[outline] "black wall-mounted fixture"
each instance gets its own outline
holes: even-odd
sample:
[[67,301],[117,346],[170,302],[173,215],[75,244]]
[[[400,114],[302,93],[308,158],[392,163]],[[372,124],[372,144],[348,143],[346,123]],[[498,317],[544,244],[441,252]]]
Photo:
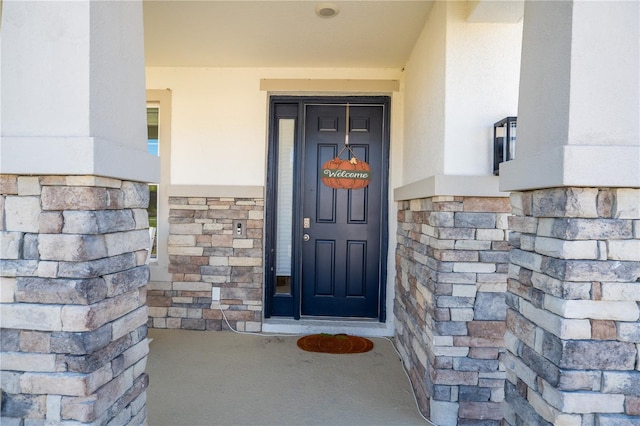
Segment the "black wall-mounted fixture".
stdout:
[[516,143],[516,137],[517,117],[507,117],[495,123],[493,127],[493,171],[494,175],[499,175],[499,164],[502,162],[512,160],[515,158]]

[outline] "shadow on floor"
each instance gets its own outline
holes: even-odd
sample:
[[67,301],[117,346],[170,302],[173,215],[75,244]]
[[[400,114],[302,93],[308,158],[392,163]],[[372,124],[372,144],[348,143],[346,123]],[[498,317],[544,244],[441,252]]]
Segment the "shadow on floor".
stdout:
[[148,422],[150,426],[243,425],[427,425],[418,413],[409,383],[391,343],[385,339],[373,338],[374,346],[372,351],[362,354],[336,355],[305,352],[296,347],[297,337],[240,335],[230,332],[209,332],[151,329],[148,336],[152,339],[147,367],[150,378],[148,393]]

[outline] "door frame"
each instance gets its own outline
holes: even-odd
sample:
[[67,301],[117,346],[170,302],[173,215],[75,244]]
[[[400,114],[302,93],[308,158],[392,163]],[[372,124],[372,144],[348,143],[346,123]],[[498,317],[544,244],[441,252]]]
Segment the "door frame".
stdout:
[[[379,105],[383,107],[382,174],[383,175],[380,195],[382,207],[381,220],[379,278],[379,294],[378,321],[386,322],[387,266],[389,234],[388,221],[389,199],[390,108],[390,96],[274,96],[269,97],[267,162],[266,169],[265,208],[265,262],[264,274],[265,280],[264,307],[265,319],[274,316],[300,319],[301,313],[302,239],[303,231],[302,226],[294,226],[302,223],[302,205],[301,194],[304,183],[303,169],[305,146],[305,118],[306,106],[312,104],[332,105],[363,104]],[[276,295],[275,249],[276,241],[277,184],[277,124],[279,118],[295,118],[294,163],[293,175],[294,184],[293,205],[292,254],[292,283],[290,295]],[[276,105],[288,104],[292,106],[286,114],[276,116]],[[333,317],[321,317],[326,320]]]

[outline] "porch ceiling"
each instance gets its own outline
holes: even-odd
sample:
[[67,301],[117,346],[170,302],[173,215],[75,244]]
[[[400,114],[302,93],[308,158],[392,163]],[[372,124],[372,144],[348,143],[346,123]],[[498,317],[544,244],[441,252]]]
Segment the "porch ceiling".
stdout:
[[145,53],[147,66],[194,67],[403,67],[434,3],[430,0],[389,0],[328,1],[339,7],[339,12],[334,18],[321,18],[316,15],[316,6],[328,2],[308,0],[288,1],[202,0],[198,1],[178,0],[144,0]]

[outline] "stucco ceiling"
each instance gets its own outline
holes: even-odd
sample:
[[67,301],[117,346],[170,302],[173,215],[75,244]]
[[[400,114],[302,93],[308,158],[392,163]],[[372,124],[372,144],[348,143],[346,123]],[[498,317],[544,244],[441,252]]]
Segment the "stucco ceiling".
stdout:
[[339,7],[339,13],[333,18],[322,18],[316,15],[316,7],[326,1],[290,1],[144,0],[145,50],[147,66],[240,67],[403,67],[434,3],[430,0],[394,1],[363,0],[330,2]]

